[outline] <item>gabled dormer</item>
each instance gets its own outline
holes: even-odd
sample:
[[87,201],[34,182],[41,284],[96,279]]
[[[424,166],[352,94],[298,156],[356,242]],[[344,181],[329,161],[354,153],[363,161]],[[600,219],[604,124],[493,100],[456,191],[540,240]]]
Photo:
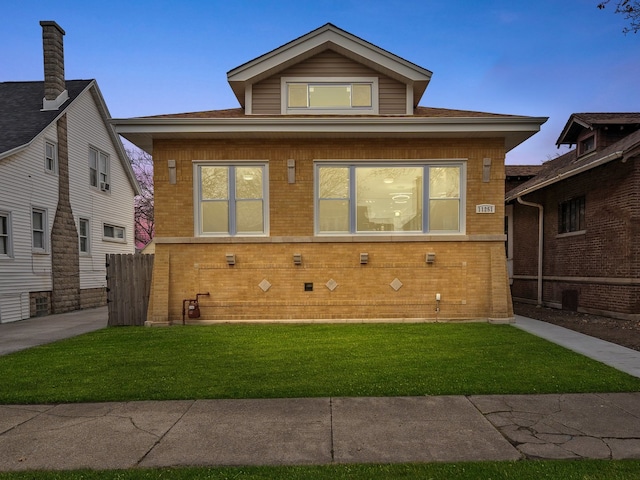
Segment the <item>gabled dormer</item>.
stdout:
[[576,146],[577,158],[602,150],[632,133],[640,129],[640,113],[573,113],[569,119],[556,143],[557,146],[563,145]]
[[431,78],[431,72],[380,48],[329,23],[268,53],[246,63],[228,72],[228,80],[246,115],[412,115],[422,96]]

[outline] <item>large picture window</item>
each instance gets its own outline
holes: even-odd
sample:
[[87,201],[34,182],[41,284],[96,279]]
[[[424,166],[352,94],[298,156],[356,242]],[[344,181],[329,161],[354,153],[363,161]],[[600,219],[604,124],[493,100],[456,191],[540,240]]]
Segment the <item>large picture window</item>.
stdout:
[[196,169],[197,189],[197,235],[208,236],[266,235],[268,227],[266,197],[267,188],[266,165],[254,164],[233,165],[197,164]]
[[317,163],[316,168],[316,232],[320,234],[367,234],[381,232],[424,233],[461,233],[464,228],[463,206],[464,178],[464,163],[458,162],[454,164],[404,165],[346,165],[326,163]]

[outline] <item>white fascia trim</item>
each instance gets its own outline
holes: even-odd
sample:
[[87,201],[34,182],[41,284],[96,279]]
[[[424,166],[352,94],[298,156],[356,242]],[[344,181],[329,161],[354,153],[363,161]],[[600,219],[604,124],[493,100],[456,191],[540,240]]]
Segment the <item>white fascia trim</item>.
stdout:
[[406,84],[406,114],[408,115],[412,115],[413,113],[413,109],[414,95],[413,86],[409,84]]
[[29,143],[19,146],[7,151],[0,153],[0,160],[15,154],[29,147],[34,141],[37,137],[36,135]]
[[248,84],[245,88],[245,101],[244,106],[246,115],[251,115],[252,113],[252,84]]
[[468,117],[446,118],[423,117],[405,118],[401,117],[367,118],[358,117],[340,118],[328,116],[324,118],[317,117],[309,118],[297,116],[286,116],[275,118],[268,118],[252,116],[251,118],[239,118],[211,119],[193,118],[187,119],[151,118],[113,119],[118,134],[135,133],[157,134],[178,133],[301,133],[305,132],[330,133],[492,133],[498,134],[508,132],[537,132],[546,119],[533,117],[519,118],[504,118]]

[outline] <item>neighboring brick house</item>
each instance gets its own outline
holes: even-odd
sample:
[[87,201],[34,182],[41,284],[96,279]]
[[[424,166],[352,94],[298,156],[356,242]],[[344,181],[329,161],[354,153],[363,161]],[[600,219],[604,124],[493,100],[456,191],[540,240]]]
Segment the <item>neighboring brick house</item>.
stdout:
[[557,145],[577,145],[576,149],[543,164],[540,172],[532,179],[515,187],[506,194],[507,216],[511,215],[510,239],[514,247],[512,295],[514,299],[553,307],[626,319],[640,319],[640,160],[640,113],[576,113],[571,116],[557,141]]
[[504,251],[504,154],[537,132],[546,118],[504,115],[417,106],[430,80],[431,72],[334,26],[328,24],[228,72],[228,80],[242,108],[113,120],[119,134],[153,155],[155,181],[155,261],[148,324],[165,324],[182,320],[185,302],[200,293],[200,321],[286,320],[305,321],[401,321],[472,320],[510,322],[513,318]]
[[105,253],[134,253],[133,202],[138,186],[121,143],[109,121],[110,115],[95,80],[64,80],[63,30],[54,22],[45,21],[41,23],[43,31],[45,81],[0,83],[0,323],[9,322],[45,314],[63,312],[106,304]]

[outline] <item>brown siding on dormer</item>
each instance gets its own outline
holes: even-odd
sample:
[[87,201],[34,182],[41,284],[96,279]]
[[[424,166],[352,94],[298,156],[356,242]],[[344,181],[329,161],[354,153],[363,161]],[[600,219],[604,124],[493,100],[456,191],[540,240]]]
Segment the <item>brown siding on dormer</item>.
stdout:
[[379,77],[379,114],[406,114],[406,88],[405,84],[385,76],[366,66],[356,62],[331,50],[327,50],[266,79],[253,85],[252,94],[252,113],[262,115],[281,115],[281,77]]

